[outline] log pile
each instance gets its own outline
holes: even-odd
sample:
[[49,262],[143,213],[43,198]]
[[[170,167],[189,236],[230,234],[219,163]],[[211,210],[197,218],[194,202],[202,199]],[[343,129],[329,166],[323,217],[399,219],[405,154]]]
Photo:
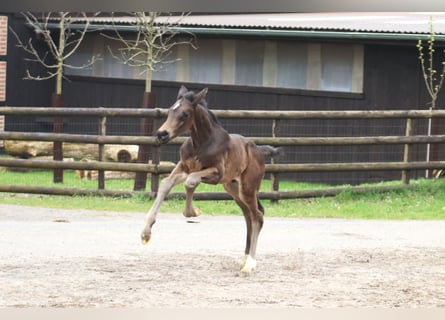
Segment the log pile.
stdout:
[[[53,142],[31,141],[19,141],[5,140],[5,150],[7,154],[21,158],[32,158],[40,156],[51,156],[53,153]],[[138,153],[138,145],[123,145],[111,144],[104,146],[104,161],[131,162],[136,162]],[[63,151],[64,157],[71,158],[78,160],[86,159],[93,160],[99,160],[99,148],[97,144],[65,143],[63,143]]]

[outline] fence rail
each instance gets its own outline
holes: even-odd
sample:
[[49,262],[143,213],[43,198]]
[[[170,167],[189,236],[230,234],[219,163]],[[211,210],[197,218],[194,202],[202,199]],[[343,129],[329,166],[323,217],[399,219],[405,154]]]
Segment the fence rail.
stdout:
[[[287,111],[269,110],[265,111],[261,110],[211,110],[218,118],[235,119],[265,119],[288,120],[311,119],[371,119],[394,118],[445,118],[445,110],[376,110],[360,111],[356,110],[334,111],[330,110],[318,111],[297,111],[291,110]],[[167,115],[168,109],[162,108],[147,109],[133,108],[101,108],[94,107],[72,108],[36,107],[0,107],[0,115],[41,115],[52,116],[56,115],[65,116],[104,116],[108,117],[119,116],[155,117],[154,118],[162,117]]]
[[[383,144],[414,144],[437,143],[445,143],[445,135],[425,136],[427,135],[418,135],[414,136],[383,136],[361,137],[265,137],[250,137],[248,138],[258,144],[266,144],[278,146],[315,145],[360,145]],[[153,146],[158,146],[155,137],[125,136],[111,136],[68,134],[46,133],[7,132],[6,132],[0,132],[0,139],[9,140],[59,142],[88,143],[97,144],[145,144]],[[186,139],[186,137],[178,137],[173,140],[168,142],[168,144],[182,144]]]
[[[362,171],[385,170],[394,170],[398,171],[403,170],[440,169],[445,169],[445,161],[432,161],[428,162],[385,162],[377,163],[373,162],[329,163],[309,163],[287,164],[266,164],[266,173],[272,173],[301,172],[338,171]],[[145,172],[155,174],[162,174],[170,172],[175,167],[171,165],[153,164],[125,163],[103,162],[63,162],[51,160],[12,159],[4,159],[0,158],[0,166],[9,167],[44,169],[54,169],[59,168],[69,170],[93,170],[114,171]]]
[[[321,119],[406,119],[407,134],[403,136],[324,137],[248,137],[258,144],[267,144],[277,146],[325,146],[348,145],[405,145],[403,161],[389,162],[312,163],[274,163],[266,165],[266,172],[271,173],[329,171],[351,171],[394,170],[403,171],[403,184],[409,184],[409,170],[445,169],[445,161],[409,161],[408,157],[410,144],[430,144],[445,143],[445,135],[411,135],[411,119],[445,118],[445,110],[397,110],[375,111],[285,111],[211,110],[220,118],[286,120]],[[0,158],[0,166],[9,167],[55,169],[114,171],[145,172],[152,174],[155,178],[172,170],[174,166],[161,164],[155,160],[153,164],[137,163],[117,163],[101,161],[95,162],[65,162],[61,161]],[[48,116],[93,116],[98,117],[98,123],[104,123],[104,119],[110,117],[146,117],[157,119],[167,116],[167,109],[104,108],[63,108],[41,107],[0,107],[0,115],[27,116],[31,115]],[[90,135],[58,133],[8,132],[0,132],[0,140],[60,142],[85,143],[98,145],[113,144],[149,145],[155,148],[159,148],[154,137],[140,136]],[[86,194],[127,195],[133,192],[104,190],[87,190],[74,188],[40,187],[0,185],[0,192],[17,192],[63,194]],[[276,200],[314,195],[334,195],[342,188],[331,188],[327,191],[313,190],[279,192],[277,186],[270,192],[262,192],[262,197]],[[218,193],[202,194],[195,195],[195,199],[228,199],[228,196]],[[170,144],[182,144],[186,138],[178,137]],[[146,195],[154,196],[157,190],[153,190]],[[173,196],[184,196],[184,194],[176,194]],[[359,187],[355,190],[366,190]],[[105,185],[103,180],[99,185]]]

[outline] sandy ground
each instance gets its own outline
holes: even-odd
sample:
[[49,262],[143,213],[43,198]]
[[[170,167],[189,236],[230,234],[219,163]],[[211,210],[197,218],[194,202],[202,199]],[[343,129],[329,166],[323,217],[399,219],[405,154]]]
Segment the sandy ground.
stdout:
[[154,228],[152,241],[146,246],[140,244],[139,237],[144,221],[144,213],[127,213],[36,208],[0,204],[0,307],[236,307],[445,307],[445,221],[373,221],[330,219],[293,219],[267,218],[260,239],[257,257],[258,266],[256,272],[249,277],[239,277],[237,264],[243,253],[245,233],[244,219],[240,216],[200,216],[200,223],[186,223],[181,214],[161,214]]

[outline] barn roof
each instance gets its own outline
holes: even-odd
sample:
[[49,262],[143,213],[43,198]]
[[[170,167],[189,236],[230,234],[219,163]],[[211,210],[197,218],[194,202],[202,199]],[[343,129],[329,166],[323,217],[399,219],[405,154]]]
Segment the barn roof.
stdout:
[[[435,32],[438,40],[445,40],[445,12],[337,12],[333,13],[272,13],[250,14],[193,14],[181,17],[177,16],[162,16],[157,18],[157,23],[162,24],[179,21],[179,29],[194,33],[205,33],[264,36],[268,35],[346,38],[389,39],[395,40],[412,39],[417,39],[430,33],[430,19],[432,19]],[[109,26],[113,23],[118,26],[130,29],[135,17],[125,16],[99,16],[87,18],[93,27],[102,28]],[[86,21],[83,19],[78,22]]]
[[[340,13],[337,12],[333,13],[278,13],[256,14],[226,14],[192,15],[185,16],[180,19],[181,26],[187,27],[236,28],[306,30],[344,31],[367,32],[380,32],[424,34],[429,33],[429,25],[430,17],[432,17],[435,30],[437,34],[445,34],[445,12],[367,12],[350,12]],[[115,17],[115,23],[129,24],[133,21],[133,17]],[[96,22],[100,23],[113,21],[110,17],[98,17],[91,18],[91,22]],[[171,17],[159,17],[157,22],[175,21],[175,16]]]

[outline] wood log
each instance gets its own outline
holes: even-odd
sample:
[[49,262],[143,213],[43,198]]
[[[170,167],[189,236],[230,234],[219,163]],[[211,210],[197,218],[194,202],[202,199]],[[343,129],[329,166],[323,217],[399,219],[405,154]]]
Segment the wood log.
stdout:
[[[39,156],[51,156],[53,153],[53,142],[31,141],[19,141],[5,140],[5,150],[7,154],[18,157],[25,158],[31,158]],[[124,162],[136,162],[138,151],[138,145],[127,145],[111,144],[104,146],[105,160],[109,161]],[[67,143],[63,143],[63,153],[64,157],[73,158],[77,160],[85,159],[94,160],[99,160],[98,144]]]
[[4,142],[5,152],[10,155],[19,157],[24,158],[34,157],[39,156],[51,155],[52,153],[53,144],[51,142],[31,141],[17,141],[5,140]]
[[139,147],[136,145],[105,145],[104,148],[104,153],[105,159],[106,161],[127,162],[136,162],[137,160]]

